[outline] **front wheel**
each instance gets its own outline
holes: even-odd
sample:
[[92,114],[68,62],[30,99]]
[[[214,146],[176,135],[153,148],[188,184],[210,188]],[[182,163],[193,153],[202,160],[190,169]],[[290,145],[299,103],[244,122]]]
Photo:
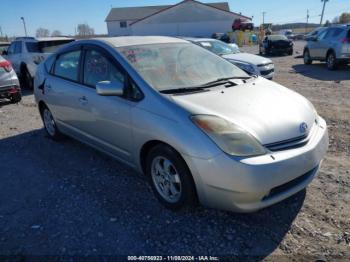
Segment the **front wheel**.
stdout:
[[312,64],[312,61],[309,50],[306,49],[304,52],[303,59],[304,57],[304,63],[305,65],[309,65]]
[[151,186],[154,193],[158,199],[165,207],[173,210],[177,210],[187,206],[191,206],[195,203],[196,197],[195,188],[192,176],[185,162],[177,152],[169,146],[161,144],[151,149],[147,157],[146,173],[150,180]]

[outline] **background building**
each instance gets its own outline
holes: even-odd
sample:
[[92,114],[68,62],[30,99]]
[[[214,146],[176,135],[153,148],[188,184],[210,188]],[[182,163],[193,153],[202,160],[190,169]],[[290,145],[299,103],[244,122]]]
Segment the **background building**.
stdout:
[[216,32],[227,32],[232,30],[232,24],[235,19],[240,18],[251,20],[251,18],[230,11],[229,6],[227,2],[217,3],[210,3],[206,4],[193,0],[185,0],[175,5],[159,6],[132,7],[122,8],[112,8],[106,19],[107,27],[109,36],[132,35],[155,35],[178,36],[209,37]]

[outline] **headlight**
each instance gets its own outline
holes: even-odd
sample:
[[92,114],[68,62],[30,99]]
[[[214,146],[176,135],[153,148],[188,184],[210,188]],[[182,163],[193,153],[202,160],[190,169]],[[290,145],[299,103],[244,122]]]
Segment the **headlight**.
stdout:
[[238,62],[233,60],[231,60],[229,61],[238,67],[242,70],[246,72],[251,75],[260,75],[260,73],[254,65],[247,63]]
[[219,117],[211,115],[196,115],[191,117],[192,121],[205,133],[216,143],[218,147],[226,153],[230,155],[239,156],[251,156],[262,155],[266,153],[266,151],[262,145],[250,134],[241,128],[236,125],[225,120]]

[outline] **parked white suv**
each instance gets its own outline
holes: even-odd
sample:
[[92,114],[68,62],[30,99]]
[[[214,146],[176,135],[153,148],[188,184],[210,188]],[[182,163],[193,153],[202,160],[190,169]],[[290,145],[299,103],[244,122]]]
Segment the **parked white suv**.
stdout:
[[33,88],[33,79],[36,73],[36,69],[38,64],[44,60],[45,60],[48,55],[56,51],[61,46],[70,42],[74,41],[74,39],[63,37],[36,38],[32,37],[17,37],[11,44],[6,51],[3,52],[3,54],[11,63],[19,78],[21,82],[21,86],[31,89]]

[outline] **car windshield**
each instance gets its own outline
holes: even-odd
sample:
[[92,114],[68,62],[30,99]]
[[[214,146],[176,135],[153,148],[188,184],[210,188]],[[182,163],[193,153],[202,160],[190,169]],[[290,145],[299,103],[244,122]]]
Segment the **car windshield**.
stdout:
[[216,55],[196,45],[188,43],[169,43],[165,44],[158,44],[118,47],[117,49],[144,79],[147,83],[157,90],[162,91],[184,88],[198,87],[217,80],[225,78],[245,78],[249,76],[237,67]]
[[218,55],[226,55],[240,53],[240,51],[238,47],[224,43],[220,41],[201,41],[199,42],[201,46]]
[[71,42],[75,40],[66,39],[68,40],[45,41],[33,42],[27,42],[26,45],[28,52],[33,53],[52,53],[56,51],[57,49],[63,45]]
[[267,37],[269,38],[268,39],[272,41],[284,40],[288,40],[288,38],[286,36],[282,35],[271,35]]

